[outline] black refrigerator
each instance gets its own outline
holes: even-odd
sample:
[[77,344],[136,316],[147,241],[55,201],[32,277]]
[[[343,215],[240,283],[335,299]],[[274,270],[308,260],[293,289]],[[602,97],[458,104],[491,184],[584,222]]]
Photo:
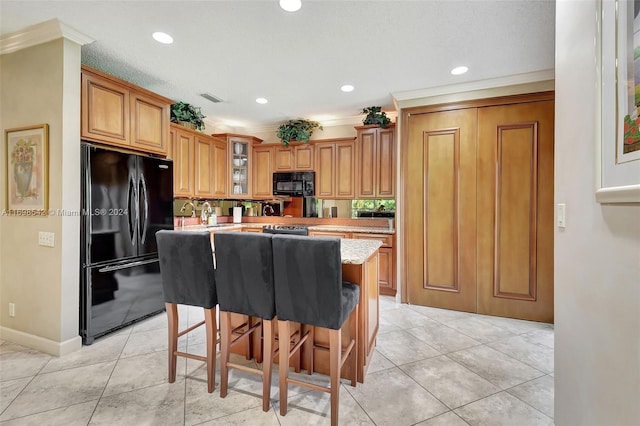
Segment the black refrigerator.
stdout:
[[80,277],[80,333],[84,344],[91,344],[96,338],[162,311],[164,305],[155,234],[160,229],[173,229],[173,165],[171,160],[132,154],[103,148],[82,142],[81,218]]

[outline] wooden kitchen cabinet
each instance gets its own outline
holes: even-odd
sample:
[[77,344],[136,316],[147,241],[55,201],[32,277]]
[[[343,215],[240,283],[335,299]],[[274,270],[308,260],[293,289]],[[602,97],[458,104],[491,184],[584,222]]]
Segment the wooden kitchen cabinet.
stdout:
[[371,239],[381,241],[383,245],[379,248],[378,276],[378,283],[380,294],[385,295],[395,296],[397,291],[395,278],[396,274],[395,264],[394,235],[390,234],[354,233],[353,233],[351,238],[356,239]]
[[192,197],[194,193],[194,182],[195,176],[194,172],[195,158],[195,154],[194,135],[189,132],[183,131],[175,125],[171,125],[170,130],[170,138],[172,147],[171,152],[171,158],[173,159],[174,181],[174,197]]
[[234,199],[247,199],[252,197],[252,167],[251,163],[252,157],[252,144],[259,144],[263,140],[253,136],[247,135],[227,133],[212,134],[213,137],[226,141],[228,153],[228,171],[227,176],[228,182],[227,186],[228,190],[227,197]]
[[395,198],[395,167],[396,163],[395,150],[395,125],[391,124],[388,128],[382,128],[376,125],[357,126],[357,153],[358,179],[356,187],[356,198]]
[[89,67],[82,66],[81,85],[81,139],[135,149],[146,152],[167,155],[169,150],[169,125],[171,100]]
[[343,199],[353,199],[355,194],[355,144],[354,139],[339,139],[329,140],[317,143],[315,148],[316,154],[316,197],[320,198]]
[[296,145],[290,145],[289,147],[282,145],[276,146],[274,154],[275,154],[275,164],[274,171],[308,171],[313,170],[314,164],[314,146],[310,144],[300,144]]
[[227,179],[228,173],[227,160],[227,142],[196,131],[191,130],[175,124],[170,125],[170,138],[172,147],[170,156],[174,162],[174,196],[185,198],[225,198],[227,194]]
[[324,231],[310,230],[309,233],[310,236],[322,236],[337,237],[347,239],[351,238],[351,233],[347,232],[329,231]]
[[253,153],[252,158],[253,166],[252,175],[253,179],[252,186],[253,199],[266,198],[273,198],[272,184],[273,162],[274,152],[273,147],[257,145],[253,147]]

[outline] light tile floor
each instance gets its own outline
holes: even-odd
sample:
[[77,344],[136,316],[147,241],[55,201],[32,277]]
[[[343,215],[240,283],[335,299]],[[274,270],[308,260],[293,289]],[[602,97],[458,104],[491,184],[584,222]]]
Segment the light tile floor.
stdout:
[[[396,304],[393,298],[382,297],[380,309],[380,327],[376,351],[364,383],[352,388],[345,380],[340,391],[340,425],[553,425],[554,370],[553,365],[553,325],[424,307]],[[289,393],[289,411],[286,416],[279,416],[277,372],[273,377],[272,408],[267,414],[261,411],[260,377],[232,370],[229,395],[221,400],[218,387],[213,394],[207,394],[204,363],[179,358],[177,381],[171,385],[167,381],[166,315],[162,314],[125,329],[71,354],[57,358],[5,341],[0,341],[0,424],[5,425],[281,425],[326,425],[330,423],[328,394],[291,386]],[[181,338],[181,347],[197,353],[204,353],[203,331]],[[200,321],[202,309],[180,307],[182,326]],[[325,376],[313,375],[315,381],[327,383]]]

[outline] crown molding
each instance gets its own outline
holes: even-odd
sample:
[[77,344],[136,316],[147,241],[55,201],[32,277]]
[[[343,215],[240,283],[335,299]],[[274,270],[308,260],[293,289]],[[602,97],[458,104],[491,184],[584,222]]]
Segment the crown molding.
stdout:
[[89,37],[56,19],[52,19],[0,37],[0,55],[10,53],[61,38],[65,38],[80,45],[92,43],[95,40]]
[[394,100],[394,104],[398,107],[406,107],[411,101],[445,95],[449,95],[457,93],[471,92],[511,86],[519,86],[544,82],[553,82],[555,78],[555,72],[553,68],[547,70],[537,71],[490,79],[480,80],[462,83],[415,90],[396,92],[392,94]]

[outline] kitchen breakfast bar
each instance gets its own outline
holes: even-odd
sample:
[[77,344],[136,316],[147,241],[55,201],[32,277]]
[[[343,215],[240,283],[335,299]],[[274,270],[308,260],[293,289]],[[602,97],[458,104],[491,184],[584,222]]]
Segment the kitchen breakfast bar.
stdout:
[[[381,241],[364,239],[341,239],[341,249],[342,279],[360,286],[360,291],[357,324],[357,381],[363,383],[369,365],[374,352],[379,325],[378,259],[378,250],[381,245]],[[329,375],[329,352],[321,348],[329,346],[329,337],[326,329],[316,328],[313,333],[314,339],[314,353],[313,372]],[[252,341],[242,345],[237,345],[232,352],[261,361],[262,355],[259,351],[260,344],[258,335]],[[242,231],[242,226],[226,226],[211,229],[212,242],[215,231]],[[232,322],[234,326],[239,326],[246,321],[246,317],[238,314],[232,314]],[[303,351],[300,358],[300,368],[308,371],[307,357]],[[342,342],[350,342],[349,327],[344,327]],[[198,226],[189,226],[182,229],[186,231],[202,231],[206,227]],[[345,363],[341,376],[348,377],[349,363]],[[296,360],[292,358],[291,365],[296,367]]]

